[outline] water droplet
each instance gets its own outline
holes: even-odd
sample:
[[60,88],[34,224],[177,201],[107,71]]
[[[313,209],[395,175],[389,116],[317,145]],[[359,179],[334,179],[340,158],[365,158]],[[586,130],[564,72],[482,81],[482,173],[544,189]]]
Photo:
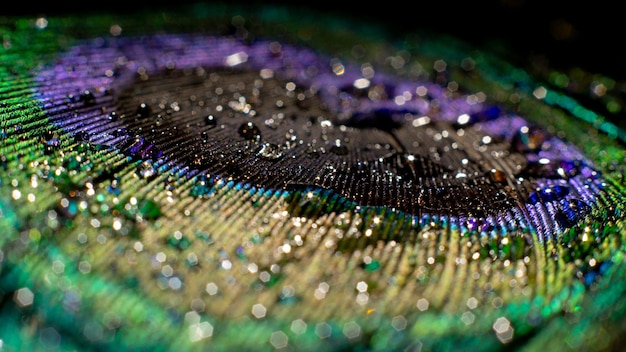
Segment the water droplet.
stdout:
[[217,120],[213,115],[209,115],[205,117],[204,121],[206,126],[210,128],[213,128],[217,126]]
[[91,91],[87,90],[84,90],[80,97],[80,101],[86,106],[92,106],[96,104],[96,100],[95,97]]
[[561,206],[555,217],[557,221],[561,226],[566,227],[571,227],[575,225],[578,221],[591,211],[591,207],[582,200],[577,198],[572,198],[574,199],[564,200],[561,201]]
[[60,142],[59,138],[55,137],[49,140],[45,143],[44,152],[47,156],[51,154],[55,151],[59,149],[60,143]]
[[146,161],[147,162],[143,162],[138,166],[137,171],[138,176],[145,179],[153,178],[157,175],[157,171],[151,163]]
[[138,211],[139,215],[143,218],[147,220],[151,220],[156,219],[162,215],[161,210],[157,203],[151,200],[144,200],[139,206]]
[[565,178],[565,179],[573,177],[581,173],[581,170],[586,168],[582,162],[578,161],[555,159],[541,159],[541,161],[529,161],[525,169],[525,173],[537,177],[550,178],[554,178],[558,179]]
[[486,122],[491,121],[498,118],[503,110],[497,106],[490,106],[476,113],[470,114],[463,114],[459,116],[454,126],[454,127],[458,128],[474,124],[480,122]]
[[145,118],[149,116],[152,112],[152,110],[149,105],[146,104],[146,103],[142,103],[137,107],[136,114],[140,117]]
[[349,153],[349,149],[340,141],[342,140],[337,139],[331,146],[330,151],[334,154],[342,156],[348,155]]
[[496,169],[492,169],[489,173],[489,175],[490,179],[494,182],[503,183],[507,181],[507,177],[506,175],[503,171]]
[[548,137],[546,132],[542,129],[534,126],[524,126],[520,128],[514,136],[512,145],[517,151],[522,152],[530,152],[540,150]]
[[81,142],[85,142],[89,141],[89,133],[85,131],[78,131],[73,135],[76,141]]
[[56,136],[55,132],[51,130],[48,130],[44,132],[43,131],[42,136],[43,140],[48,141],[50,140]]
[[371,272],[376,271],[381,268],[381,263],[377,260],[371,260],[371,257],[370,260],[362,264],[362,268],[367,271]]
[[145,139],[141,137],[136,137],[138,138],[134,138],[126,140],[126,141],[122,147],[122,151],[123,150],[132,155],[137,155],[144,145],[145,141]]
[[[166,242],[170,247],[175,249],[181,251],[188,249],[191,245],[193,241],[178,232],[175,234],[173,234],[168,237]],[[158,216],[156,217],[160,216],[160,210]]]
[[259,129],[254,123],[250,122],[246,122],[239,127],[238,131],[239,135],[248,140],[256,141],[260,139],[261,137],[261,133]]
[[530,194],[528,201],[532,203],[538,203],[539,201],[548,202],[557,200],[562,199],[569,194],[569,187],[565,186],[557,185],[553,185],[555,186],[546,187],[539,190]]
[[114,111],[112,112],[108,115],[108,119],[112,121],[116,121],[121,117],[117,114],[118,113]]
[[190,194],[194,197],[205,197],[209,196],[215,192],[215,190],[212,186],[211,184],[207,184],[206,182],[200,182],[192,187]]
[[270,143],[263,143],[259,149],[257,151],[256,155],[265,159],[270,160],[276,160],[280,159],[283,155],[283,153],[281,149],[278,145]]
[[305,152],[309,158],[319,158],[321,153],[320,149],[312,145],[309,145],[305,150]]
[[69,198],[63,198],[59,203],[57,207],[57,212],[61,215],[66,219],[72,219],[78,214],[79,210],[78,203],[75,199]]

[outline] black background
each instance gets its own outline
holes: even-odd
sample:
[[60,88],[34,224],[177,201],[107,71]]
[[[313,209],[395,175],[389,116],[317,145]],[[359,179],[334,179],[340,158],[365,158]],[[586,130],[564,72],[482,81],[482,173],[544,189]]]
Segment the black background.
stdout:
[[[506,44],[511,55],[522,63],[531,56],[543,55],[552,67],[566,71],[572,67],[579,67],[589,72],[603,74],[619,80],[626,80],[626,11],[621,10],[620,1],[597,0],[593,1],[505,0],[468,1],[453,0],[417,1],[380,0],[355,2],[337,0],[332,2],[312,1],[231,1],[226,3],[288,6],[348,17],[379,24],[399,33],[420,29],[426,29],[450,34],[481,47],[488,47],[489,43],[498,42]],[[54,1],[38,2],[9,0],[13,5],[5,4],[0,15],[46,15],[109,12],[131,12],[145,9],[172,8],[198,1],[182,0],[125,1],[121,0],[71,2],[61,3]]]

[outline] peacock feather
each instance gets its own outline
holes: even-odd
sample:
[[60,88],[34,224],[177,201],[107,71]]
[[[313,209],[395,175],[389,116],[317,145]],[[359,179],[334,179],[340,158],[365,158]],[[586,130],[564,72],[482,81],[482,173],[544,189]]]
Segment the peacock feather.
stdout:
[[579,71],[570,75],[541,66],[519,67],[495,55],[448,36],[416,31],[393,39],[382,29],[341,18],[306,12],[293,12],[283,7],[248,8],[224,5],[200,4],[175,10],[77,16],[6,17],[1,20],[0,79],[0,351],[181,351],[208,350],[381,351],[609,350],[617,348],[625,329],[624,260],[624,145],[626,133],[600,109],[587,107],[590,100],[615,110],[621,93],[614,79]]

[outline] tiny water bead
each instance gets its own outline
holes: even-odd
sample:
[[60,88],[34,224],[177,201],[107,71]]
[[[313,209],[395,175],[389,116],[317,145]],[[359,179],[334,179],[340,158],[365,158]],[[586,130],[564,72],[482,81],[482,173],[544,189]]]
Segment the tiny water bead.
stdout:
[[257,155],[263,158],[270,160],[276,160],[280,159],[283,155],[283,154],[280,147],[275,144],[267,143],[263,143],[259,148],[257,152]]
[[205,119],[205,125],[210,128],[213,128],[217,126],[217,119],[212,115],[207,115]]
[[136,115],[143,118],[149,117],[152,111],[152,110],[148,104],[144,103],[140,103],[137,108],[136,111]]
[[238,130],[239,135],[248,140],[256,141],[261,139],[261,133],[259,129],[255,124],[251,122],[248,122],[241,125]]

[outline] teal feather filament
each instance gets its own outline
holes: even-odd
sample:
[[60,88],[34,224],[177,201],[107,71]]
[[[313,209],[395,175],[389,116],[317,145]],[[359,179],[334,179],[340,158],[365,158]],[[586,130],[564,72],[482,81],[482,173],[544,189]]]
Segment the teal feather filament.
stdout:
[[[416,38],[408,45],[389,48],[382,30],[364,39],[354,30],[331,35],[331,41],[318,38],[315,23],[305,20],[276,27],[281,13],[245,14],[255,26],[244,32],[264,39],[245,40],[241,31],[229,36],[221,30],[234,16],[207,6],[195,25],[181,17],[141,13],[135,18],[95,16],[84,19],[16,20],[1,58],[3,65],[0,148],[0,227],[4,229],[0,245],[0,293],[2,298],[0,340],[7,349],[114,350],[278,350],[403,350],[407,348],[497,350],[517,346],[533,349],[546,345],[572,349],[590,349],[617,339],[622,328],[600,316],[622,317],[623,132],[564,93],[558,93],[517,68],[443,39]],[[71,32],[77,25],[85,30],[78,35]]]

